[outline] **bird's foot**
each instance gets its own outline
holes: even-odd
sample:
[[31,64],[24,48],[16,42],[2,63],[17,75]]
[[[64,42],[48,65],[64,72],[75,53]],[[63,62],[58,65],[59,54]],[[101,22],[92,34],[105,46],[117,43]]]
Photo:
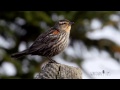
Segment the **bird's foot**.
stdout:
[[51,59],[49,63],[53,63],[60,64],[54,60]]
[[59,63],[49,57],[46,57],[50,60],[49,63],[54,63],[59,64]]

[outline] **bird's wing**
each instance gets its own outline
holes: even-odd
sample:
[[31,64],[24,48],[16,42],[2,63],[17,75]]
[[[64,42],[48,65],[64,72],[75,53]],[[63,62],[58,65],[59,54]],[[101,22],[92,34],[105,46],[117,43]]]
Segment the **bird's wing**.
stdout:
[[29,52],[31,53],[36,51],[39,50],[41,51],[42,50],[50,47],[54,44],[52,43],[57,43],[59,37],[60,31],[56,29],[50,29],[50,30],[44,33],[43,33],[39,36],[38,37],[34,42],[29,49],[30,51]]

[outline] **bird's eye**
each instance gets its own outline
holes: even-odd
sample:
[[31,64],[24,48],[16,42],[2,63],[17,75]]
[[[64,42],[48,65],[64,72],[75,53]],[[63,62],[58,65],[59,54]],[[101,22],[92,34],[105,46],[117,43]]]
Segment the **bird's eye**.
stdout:
[[62,23],[65,24],[67,23]]
[[59,22],[60,25],[67,24],[64,22]]

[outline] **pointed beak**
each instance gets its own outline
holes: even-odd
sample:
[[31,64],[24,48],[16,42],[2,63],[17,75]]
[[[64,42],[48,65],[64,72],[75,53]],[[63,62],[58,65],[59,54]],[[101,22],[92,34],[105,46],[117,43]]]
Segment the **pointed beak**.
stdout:
[[70,25],[74,24],[74,22],[70,22]]

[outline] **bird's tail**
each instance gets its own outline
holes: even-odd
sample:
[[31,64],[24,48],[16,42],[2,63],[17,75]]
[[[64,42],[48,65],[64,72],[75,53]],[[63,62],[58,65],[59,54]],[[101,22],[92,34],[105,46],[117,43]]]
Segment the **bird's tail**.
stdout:
[[28,50],[26,50],[16,53],[12,54],[11,57],[14,58],[19,58],[28,54]]

